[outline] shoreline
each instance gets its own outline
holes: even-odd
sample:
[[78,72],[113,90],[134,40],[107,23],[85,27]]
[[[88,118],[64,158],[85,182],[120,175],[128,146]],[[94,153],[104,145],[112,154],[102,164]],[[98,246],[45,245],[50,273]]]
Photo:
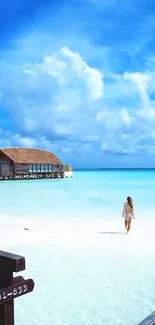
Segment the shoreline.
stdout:
[[12,220],[8,219],[1,221],[0,233],[1,231],[0,242],[1,248],[17,246],[46,246],[65,249],[65,247],[69,247],[71,250],[75,248],[80,250],[85,249],[94,249],[97,251],[103,251],[103,254],[107,254],[111,252],[120,253],[129,252],[133,254],[136,253],[142,253],[153,254],[153,244],[150,239],[154,239],[154,231],[155,221],[147,221],[139,222],[133,219],[131,232],[127,235],[124,226],[123,219],[111,222],[110,220],[109,222],[102,220],[75,220],[56,220],[56,218],[49,220],[41,218],[37,220],[28,218],[24,219],[13,218]]

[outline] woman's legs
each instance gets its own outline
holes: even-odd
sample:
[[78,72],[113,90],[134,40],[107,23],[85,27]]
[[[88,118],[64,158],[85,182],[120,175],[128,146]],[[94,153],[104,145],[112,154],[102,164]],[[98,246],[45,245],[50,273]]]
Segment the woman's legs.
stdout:
[[131,227],[131,219],[127,220],[125,220],[125,227],[128,233],[130,231]]
[[129,232],[131,227],[131,219],[129,219],[128,223],[128,227],[127,231]]
[[128,232],[128,220],[125,220],[125,227]]

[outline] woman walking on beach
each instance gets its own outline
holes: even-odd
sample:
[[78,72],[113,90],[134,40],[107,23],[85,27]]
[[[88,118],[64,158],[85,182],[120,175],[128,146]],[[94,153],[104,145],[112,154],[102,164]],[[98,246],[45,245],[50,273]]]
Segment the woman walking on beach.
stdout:
[[124,203],[123,211],[122,213],[122,217],[124,217],[125,223],[125,227],[127,231],[127,233],[130,231],[132,218],[135,218],[134,213],[134,207],[133,202],[131,197],[127,197],[127,202]]

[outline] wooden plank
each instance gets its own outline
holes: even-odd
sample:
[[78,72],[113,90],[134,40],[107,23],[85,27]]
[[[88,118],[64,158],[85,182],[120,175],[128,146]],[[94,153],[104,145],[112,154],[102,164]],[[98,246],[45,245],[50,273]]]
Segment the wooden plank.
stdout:
[[0,304],[3,304],[21,296],[33,291],[34,287],[34,281],[31,279],[26,279],[28,280],[24,280],[20,281],[13,285],[6,288],[0,290]]
[[148,316],[140,323],[137,325],[155,325],[155,311]]
[[25,258],[21,256],[14,254],[2,251],[0,251],[0,262],[7,263],[9,263],[10,267],[11,268],[13,272],[19,272],[25,270]]
[[14,277],[13,280],[13,284],[16,284],[24,280],[25,279],[21,276],[16,276],[18,277]]

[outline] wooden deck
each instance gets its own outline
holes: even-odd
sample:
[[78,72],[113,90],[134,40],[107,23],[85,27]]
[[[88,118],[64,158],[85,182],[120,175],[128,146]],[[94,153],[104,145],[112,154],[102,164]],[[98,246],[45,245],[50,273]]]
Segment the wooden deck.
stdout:
[[155,311],[148,316],[141,322],[137,325],[155,325]]
[[28,180],[45,179],[53,179],[64,178],[64,173],[62,172],[53,172],[51,173],[36,173],[20,174],[15,174],[11,176],[7,177],[0,177],[0,181],[11,180]]

